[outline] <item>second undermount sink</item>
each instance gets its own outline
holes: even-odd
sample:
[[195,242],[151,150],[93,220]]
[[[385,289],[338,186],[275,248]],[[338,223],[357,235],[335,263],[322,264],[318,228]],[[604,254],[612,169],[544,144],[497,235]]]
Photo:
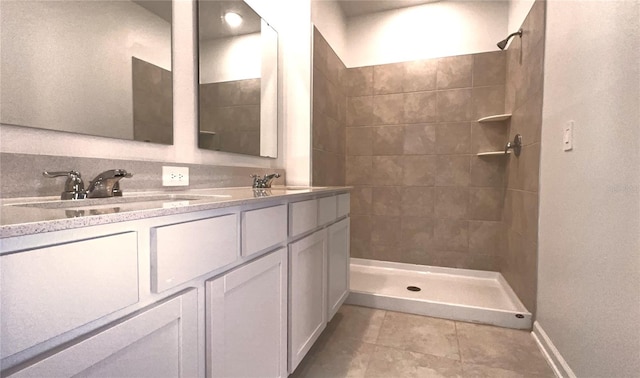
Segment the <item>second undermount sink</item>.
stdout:
[[37,202],[29,202],[12,204],[8,206],[12,206],[46,209],[58,209],[65,210],[109,208],[118,206],[138,204],[154,202],[155,203],[159,202],[170,205],[184,203],[184,201],[193,201],[205,199],[205,196],[180,195],[176,194],[158,194],[156,195],[128,196],[118,197],[101,198],[74,200],[57,200]]

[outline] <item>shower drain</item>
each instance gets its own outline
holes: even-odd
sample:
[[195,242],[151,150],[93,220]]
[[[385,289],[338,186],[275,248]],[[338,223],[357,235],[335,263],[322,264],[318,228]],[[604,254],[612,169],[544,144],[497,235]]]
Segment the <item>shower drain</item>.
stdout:
[[421,288],[416,286],[409,286],[408,285],[407,290],[417,292],[417,291],[421,291]]

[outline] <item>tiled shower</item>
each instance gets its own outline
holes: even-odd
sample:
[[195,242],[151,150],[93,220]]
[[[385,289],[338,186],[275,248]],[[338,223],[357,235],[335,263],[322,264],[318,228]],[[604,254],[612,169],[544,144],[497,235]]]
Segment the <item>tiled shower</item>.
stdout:
[[[313,185],[353,185],[351,209],[351,257],[425,265],[501,272],[523,303],[531,312],[535,311],[537,243],[537,202],[542,100],[542,83],[544,3],[537,1],[523,24],[524,38],[515,38],[507,50],[363,67],[346,68],[319,31],[314,28],[313,71]],[[518,133],[524,137],[521,156],[476,156],[480,152],[504,150],[504,145]],[[514,113],[510,121],[479,123],[478,118],[503,113]]]

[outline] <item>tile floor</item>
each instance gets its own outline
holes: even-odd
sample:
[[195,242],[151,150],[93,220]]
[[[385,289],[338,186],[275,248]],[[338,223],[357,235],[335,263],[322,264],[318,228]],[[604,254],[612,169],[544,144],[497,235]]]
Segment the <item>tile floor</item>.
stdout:
[[329,324],[316,343],[291,377],[383,377],[387,378],[402,377],[555,377],[529,332],[374,309],[348,305],[344,305]]

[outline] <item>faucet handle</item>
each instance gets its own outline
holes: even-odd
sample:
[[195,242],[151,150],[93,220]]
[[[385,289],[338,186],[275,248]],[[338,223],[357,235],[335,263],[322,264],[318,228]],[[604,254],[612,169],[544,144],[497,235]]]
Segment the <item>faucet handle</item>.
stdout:
[[84,189],[84,184],[82,180],[81,175],[78,171],[60,171],[52,172],[44,171],[43,176],[51,178],[57,177],[61,177],[66,176],[67,178],[65,185],[64,190],[61,194],[61,199],[65,200],[68,199],[82,199],[86,198],[86,193]]

